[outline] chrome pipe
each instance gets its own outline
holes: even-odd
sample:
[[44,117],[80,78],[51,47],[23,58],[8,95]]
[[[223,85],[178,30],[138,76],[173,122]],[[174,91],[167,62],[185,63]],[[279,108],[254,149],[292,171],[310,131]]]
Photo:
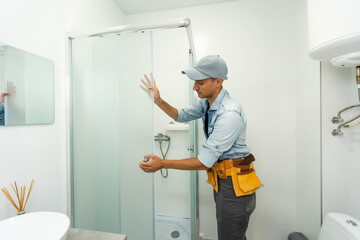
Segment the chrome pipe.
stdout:
[[341,133],[341,128],[344,127],[349,127],[349,125],[347,125],[347,124],[360,118],[360,114],[347,121],[339,125],[337,129],[335,129],[332,131],[332,135],[335,136],[343,135],[342,131]]
[[337,116],[333,117],[332,119],[332,123],[336,124],[339,123],[343,122],[344,121],[341,117],[341,114],[346,111],[353,108],[360,107],[360,104],[355,104],[357,105],[352,105],[343,109],[338,112]]

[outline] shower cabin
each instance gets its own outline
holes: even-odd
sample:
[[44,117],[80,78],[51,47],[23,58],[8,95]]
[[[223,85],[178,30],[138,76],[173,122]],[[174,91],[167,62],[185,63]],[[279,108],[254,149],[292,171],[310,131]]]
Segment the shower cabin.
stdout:
[[[197,121],[180,126],[154,106],[153,99],[140,88],[140,78],[153,73],[161,96],[176,107],[183,107],[195,102],[196,98],[192,90],[192,81],[180,72],[194,65],[195,57],[189,19],[177,19],[161,23],[120,26],[89,33],[71,34],[69,40],[71,65],[70,88],[70,135],[71,145],[70,149],[71,177],[71,211],[72,227],[107,232],[127,234],[128,239],[197,239],[198,231],[198,176],[196,171],[170,171],[165,179],[159,171],[153,174],[145,173],[137,166],[146,154],[155,154],[161,157],[158,142],[154,140],[160,133],[171,138],[171,146],[167,155],[168,159],[176,159],[197,156]],[[173,36],[174,42],[165,41],[164,35]],[[173,89],[170,91],[160,91],[163,89]]]

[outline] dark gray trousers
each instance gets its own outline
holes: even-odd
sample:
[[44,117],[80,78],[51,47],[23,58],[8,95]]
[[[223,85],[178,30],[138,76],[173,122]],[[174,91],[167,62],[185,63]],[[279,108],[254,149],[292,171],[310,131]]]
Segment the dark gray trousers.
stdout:
[[256,197],[255,193],[248,195],[236,197],[233,187],[231,176],[226,179],[222,179],[218,178],[218,194],[214,189],[214,198],[216,205],[216,213],[218,233],[218,240],[245,240],[247,239],[245,234],[247,229],[251,213],[253,212],[256,206]]

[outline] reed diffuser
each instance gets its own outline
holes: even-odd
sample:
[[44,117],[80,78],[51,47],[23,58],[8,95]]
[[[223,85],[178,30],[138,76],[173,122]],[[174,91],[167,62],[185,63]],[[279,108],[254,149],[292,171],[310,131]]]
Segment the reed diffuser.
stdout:
[[18,204],[15,203],[8,190],[4,187],[3,186],[2,191],[9,200],[17,210],[18,211],[18,215],[25,213],[25,208],[32,190],[34,185],[35,181],[36,180],[32,179],[30,187],[25,201],[26,189],[25,185],[20,187],[20,194],[15,180],[14,185],[16,186],[14,187],[12,183],[11,186],[15,193],[18,201]]

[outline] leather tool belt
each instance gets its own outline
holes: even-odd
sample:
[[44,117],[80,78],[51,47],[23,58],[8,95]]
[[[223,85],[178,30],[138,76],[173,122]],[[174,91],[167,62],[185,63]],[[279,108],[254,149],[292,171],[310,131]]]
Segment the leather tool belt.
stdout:
[[236,196],[240,196],[247,195],[254,193],[257,189],[261,187],[262,185],[259,179],[256,174],[254,167],[252,163],[255,159],[251,153],[249,156],[243,158],[229,159],[221,161],[216,162],[213,167],[207,170],[208,179],[208,183],[212,185],[216,192],[218,192],[218,178],[225,179],[230,176],[232,180],[233,185]]

